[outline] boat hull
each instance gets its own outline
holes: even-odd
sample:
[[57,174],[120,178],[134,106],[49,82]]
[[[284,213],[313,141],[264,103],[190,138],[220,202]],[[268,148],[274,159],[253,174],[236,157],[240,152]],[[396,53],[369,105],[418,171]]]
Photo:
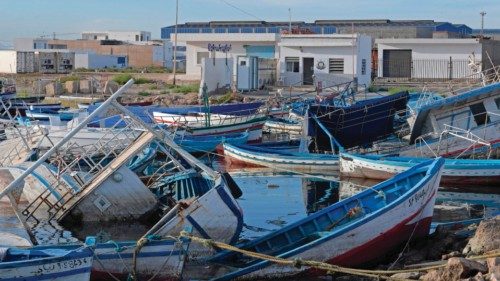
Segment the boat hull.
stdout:
[[[248,246],[243,245],[242,249],[261,249],[264,253],[273,248],[272,242],[287,246],[286,241],[282,241],[280,237],[297,237],[312,238],[281,252],[271,255],[292,260],[310,260],[344,266],[357,267],[385,258],[390,253],[409,240],[428,235],[443,164],[443,159],[436,161],[429,166],[420,165],[408,173],[399,175],[388,181],[358,194],[348,199],[344,203],[340,202],[318,212],[301,221],[286,227],[267,237],[258,238],[256,242],[249,242]],[[217,279],[221,280],[271,278],[282,278],[295,275],[305,271],[320,272],[313,270],[290,266],[284,266],[267,261],[256,261],[248,266]],[[346,215],[350,215],[352,206],[357,206],[366,210],[367,214],[343,227],[337,225],[340,221],[333,220],[335,230],[316,231],[322,225],[332,226],[327,218],[336,216],[332,212],[338,208],[346,210]],[[368,203],[375,199],[384,202],[383,207],[376,209]],[[415,178],[416,172],[420,173],[425,171],[425,176]],[[408,186],[402,194],[398,191],[403,185]],[[214,260],[217,261],[224,260],[224,254]],[[296,230],[307,234],[298,234]],[[309,235],[315,233],[315,238]]]
[[224,144],[224,153],[230,165],[254,167],[268,167],[276,170],[285,171],[292,171],[310,173],[331,173],[338,172],[339,168],[338,163],[338,157],[332,155],[330,159],[323,159],[313,158],[307,159],[306,155],[302,158],[277,154],[263,153],[257,153],[253,151],[248,151],[241,148],[226,144]]
[[[185,202],[177,205],[180,208],[175,208],[165,215],[160,221],[167,221],[151,234],[163,236],[170,235],[177,236],[183,231],[188,228],[192,228],[192,234],[196,236],[223,242],[223,243],[234,244],[239,238],[243,225],[243,214],[237,202],[232,196],[225,183],[221,183],[200,197],[194,200]],[[206,248],[202,245],[194,244],[190,246],[189,255],[189,259],[198,259],[205,258],[213,254],[215,250]]]
[[[405,171],[417,163],[405,162],[400,162],[382,159],[378,160],[374,159],[368,159],[351,155],[345,154],[340,157],[340,172],[343,177],[366,178],[381,180],[385,180],[392,177],[397,174]],[[474,186],[481,185],[487,185],[496,186],[500,185],[500,162],[496,165],[481,164],[473,165],[461,165],[460,160],[446,159],[441,180],[441,185],[470,185]],[[471,163],[473,160],[463,160]],[[488,160],[477,160],[483,162]]]
[[26,260],[15,262],[0,262],[0,276],[2,280],[5,279],[11,281],[40,280],[71,281],[88,281],[90,278],[93,258],[93,254],[91,250],[87,248],[81,250],[71,252],[67,255],[40,259]]

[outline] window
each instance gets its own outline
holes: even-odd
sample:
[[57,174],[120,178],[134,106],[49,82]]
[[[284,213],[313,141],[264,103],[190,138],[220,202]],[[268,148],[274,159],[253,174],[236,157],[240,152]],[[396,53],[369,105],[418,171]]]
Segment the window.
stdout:
[[135,35],[135,41],[139,41],[139,35]]
[[329,73],[333,73],[342,74],[344,73],[344,59],[342,58],[331,58],[333,59],[329,59]]
[[202,63],[202,59],[205,58],[209,58],[209,52],[197,52],[197,63],[198,65]]
[[495,101],[497,108],[500,109],[500,98],[496,98]]
[[362,59],[361,64],[362,64],[361,67],[361,73],[362,75],[366,75],[366,59]]
[[490,123],[490,119],[486,111],[484,104],[481,102],[476,104],[470,105],[470,109],[473,115],[475,121],[478,126],[484,125],[488,123]]
[[294,72],[298,73],[299,71],[299,57],[285,57],[286,71],[289,72]]

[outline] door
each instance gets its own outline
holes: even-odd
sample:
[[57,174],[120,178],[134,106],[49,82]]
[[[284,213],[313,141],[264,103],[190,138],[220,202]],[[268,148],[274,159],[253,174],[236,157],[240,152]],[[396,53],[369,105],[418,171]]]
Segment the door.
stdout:
[[411,50],[383,50],[383,77],[389,77],[410,78],[411,76],[411,63],[412,57]]
[[303,85],[313,85],[314,64],[314,58],[303,58]]

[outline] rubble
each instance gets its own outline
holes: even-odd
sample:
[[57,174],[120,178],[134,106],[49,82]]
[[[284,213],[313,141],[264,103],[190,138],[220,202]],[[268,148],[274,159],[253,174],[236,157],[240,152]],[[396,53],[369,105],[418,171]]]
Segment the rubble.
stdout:
[[481,255],[487,252],[500,249],[500,215],[493,218],[482,221],[479,225],[474,236],[470,239],[468,243],[462,252],[464,254],[469,255]]

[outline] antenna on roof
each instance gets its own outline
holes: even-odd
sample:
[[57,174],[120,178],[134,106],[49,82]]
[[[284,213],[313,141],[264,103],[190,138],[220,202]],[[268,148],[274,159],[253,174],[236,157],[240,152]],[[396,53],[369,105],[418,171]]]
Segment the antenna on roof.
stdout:
[[289,16],[289,34],[293,33],[292,32],[292,21],[291,8],[288,8]]
[[480,11],[481,19],[481,28],[480,37],[483,38],[484,38],[484,17],[486,14],[485,10],[484,12],[483,10],[481,13]]

